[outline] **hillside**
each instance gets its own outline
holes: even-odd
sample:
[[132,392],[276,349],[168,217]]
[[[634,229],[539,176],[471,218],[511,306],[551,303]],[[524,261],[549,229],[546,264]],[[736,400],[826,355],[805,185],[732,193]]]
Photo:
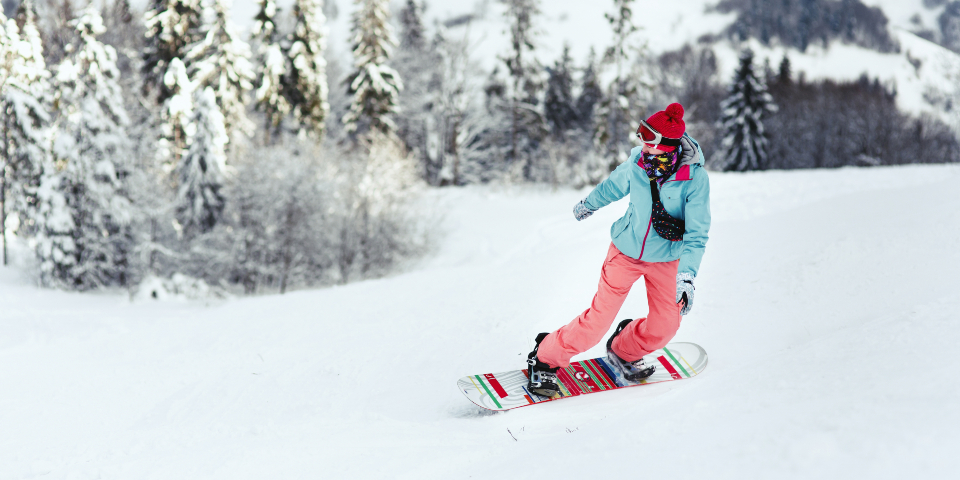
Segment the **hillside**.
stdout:
[[[627,206],[615,203],[582,223],[574,221],[569,209],[586,191],[477,187],[434,190],[426,200],[440,212],[445,236],[434,253],[404,274],[333,288],[212,302],[132,302],[122,293],[78,294],[36,289],[12,267],[0,269],[0,479],[47,478],[155,479],[370,478],[515,478],[541,474],[546,467],[572,479],[640,472],[654,478],[950,478],[954,471],[952,455],[960,445],[953,349],[960,340],[958,281],[952,273],[960,266],[960,201],[955,194],[960,168],[948,165],[711,175],[714,222],[692,313],[685,318],[676,340],[701,343],[711,355],[710,367],[697,379],[572,399],[497,415],[485,414],[462,398],[454,383],[462,375],[520,367],[536,333],[561,326],[588,305],[609,240],[608,227]],[[646,308],[640,285],[622,309],[621,317],[644,315]]]
[[[723,38],[711,44],[719,57],[721,80],[728,81],[736,67],[739,49],[748,45],[756,51],[758,64],[768,60],[774,68],[786,54],[793,63],[795,73],[804,72],[807,79],[855,80],[863,74],[883,80],[898,90],[898,106],[904,111],[914,113],[931,112],[949,121],[947,114],[924,100],[923,93],[928,88],[941,89],[954,87],[949,74],[960,70],[960,55],[910,33],[918,28],[909,18],[919,14],[925,28],[933,28],[943,7],[927,8],[922,0],[866,0],[865,5],[881,8],[887,17],[890,36],[900,45],[900,51],[886,53],[833,40],[827,48],[815,44],[802,53],[795,48],[778,46],[777,42],[765,47],[753,38],[744,45]],[[603,15],[612,9],[612,3],[583,2],[576,0],[551,0],[536,24],[541,33],[537,47],[540,61],[547,66],[559,57],[565,43],[570,45],[573,58],[582,65],[591,47],[600,52],[610,43],[609,26]],[[696,44],[701,37],[721,34],[737,18],[735,13],[718,13],[712,9],[717,0],[688,0],[679,4],[668,2],[645,2],[635,7],[636,23],[643,28],[641,34],[652,54],[679,49],[685,44]],[[488,71],[498,63],[497,57],[508,49],[502,5],[492,0],[441,2],[427,1],[426,24],[432,27],[435,22],[445,23],[450,37],[472,39],[474,59]],[[338,15],[329,22],[331,39],[330,46],[349,65],[349,25],[353,2],[345,0],[336,0]],[[257,7],[252,3],[236,2],[234,16],[240,25],[249,26]],[[277,2],[282,7],[292,4],[292,0]],[[394,1],[394,10],[398,11],[403,2]]]

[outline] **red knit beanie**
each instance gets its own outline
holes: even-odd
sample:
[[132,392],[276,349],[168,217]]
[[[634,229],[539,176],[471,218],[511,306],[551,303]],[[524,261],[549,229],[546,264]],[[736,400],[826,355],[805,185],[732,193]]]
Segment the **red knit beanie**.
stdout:
[[[681,138],[685,132],[685,124],[683,120],[684,109],[680,103],[672,103],[664,111],[660,111],[650,116],[646,121],[649,125],[660,133],[665,137],[675,139]],[[676,147],[663,145],[659,145],[655,148],[668,152],[674,151]]]

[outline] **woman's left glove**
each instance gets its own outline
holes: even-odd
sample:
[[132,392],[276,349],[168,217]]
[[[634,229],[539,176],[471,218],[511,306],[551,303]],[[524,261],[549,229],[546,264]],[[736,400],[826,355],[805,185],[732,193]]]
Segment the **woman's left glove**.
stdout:
[[683,308],[682,307],[681,315],[687,315],[691,309],[694,298],[694,291],[695,289],[693,283],[695,277],[689,273],[678,273],[676,278],[677,284],[676,302],[679,304],[681,301],[685,301]]
[[576,204],[573,210],[576,220],[580,221],[592,215],[596,211],[589,208],[585,205],[585,199]]

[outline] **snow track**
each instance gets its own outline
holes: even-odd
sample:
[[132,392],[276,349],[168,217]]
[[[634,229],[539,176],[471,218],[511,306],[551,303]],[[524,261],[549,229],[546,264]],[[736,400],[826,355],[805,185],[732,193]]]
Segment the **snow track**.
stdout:
[[[960,166],[924,166],[712,175],[714,226],[701,270],[693,313],[685,319],[676,340],[700,343],[710,353],[710,367],[694,380],[587,396],[505,414],[487,415],[464,400],[454,384],[464,374],[521,366],[536,333],[557,328],[588,306],[609,241],[609,226],[627,206],[619,202],[578,223],[570,209],[587,191],[478,187],[432,191],[429,202],[443,209],[446,235],[435,253],[406,274],[340,287],[216,303],[131,303],[125,294],[73,294],[34,288],[13,267],[0,270],[0,479],[51,478],[91,479],[428,478],[518,478],[532,474],[529,451],[556,452],[555,468],[569,478],[619,477],[640,472],[651,478],[948,478],[953,472],[952,455],[960,446],[955,350],[960,341],[957,269],[960,265]],[[647,310],[641,284],[628,299],[619,318],[643,316]],[[600,355],[601,345],[584,355]]]

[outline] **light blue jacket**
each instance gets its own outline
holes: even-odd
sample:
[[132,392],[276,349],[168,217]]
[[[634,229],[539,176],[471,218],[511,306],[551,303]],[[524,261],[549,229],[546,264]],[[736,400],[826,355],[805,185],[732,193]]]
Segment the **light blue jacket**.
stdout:
[[632,258],[650,262],[665,262],[680,259],[678,273],[697,275],[707,240],[711,219],[709,200],[709,183],[702,152],[698,143],[686,134],[681,140],[681,168],[660,187],[660,198],[670,216],[685,220],[685,231],[682,241],[669,241],[659,236],[653,227],[651,219],[652,205],[650,180],[645,171],[637,162],[641,154],[641,147],[633,148],[629,160],[618,167],[587,196],[584,205],[594,211],[628,195],[630,203],[624,216],[615,222],[611,228],[611,235],[614,245],[624,254]]

